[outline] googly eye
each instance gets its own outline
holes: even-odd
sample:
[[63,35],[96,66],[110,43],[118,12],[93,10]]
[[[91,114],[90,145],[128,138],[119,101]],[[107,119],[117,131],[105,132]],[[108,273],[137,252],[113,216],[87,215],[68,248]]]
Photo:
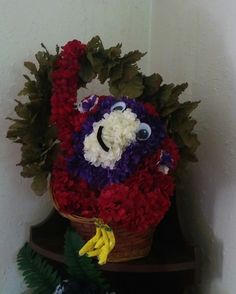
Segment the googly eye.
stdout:
[[78,107],[78,111],[82,113],[87,112],[93,109],[97,104],[99,100],[99,99],[96,95],[92,95],[90,96],[85,98],[79,103],[78,104],[77,109]]
[[148,124],[144,123],[140,123],[139,130],[138,128],[137,134],[136,136],[138,140],[143,141],[147,140],[150,136],[152,131],[151,130],[150,126]]
[[113,111],[124,111],[126,109],[126,105],[125,102],[121,101],[120,101],[118,102],[117,102],[113,105],[112,106],[110,110]]

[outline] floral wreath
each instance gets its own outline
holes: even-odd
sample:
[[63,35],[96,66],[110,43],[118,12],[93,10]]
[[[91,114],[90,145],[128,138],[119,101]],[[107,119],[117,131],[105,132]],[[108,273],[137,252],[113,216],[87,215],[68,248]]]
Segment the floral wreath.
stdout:
[[[68,42],[59,54],[58,46],[55,55],[51,55],[43,45],[45,52],[37,52],[36,57],[39,67],[29,61],[24,64],[36,78],[32,81],[29,76],[25,75],[26,80],[25,87],[19,95],[28,95],[30,101],[23,104],[18,100],[15,110],[20,119],[13,119],[14,123],[9,129],[7,136],[22,145],[22,159],[20,163],[23,167],[22,176],[33,177],[32,188],[40,195],[46,191],[48,175],[51,174],[51,186],[53,194],[61,212],[79,215],[86,218],[96,217],[108,224],[122,227],[129,231],[142,232],[159,223],[170,206],[170,198],[174,192],[175,185],[174,180],[180,173],[187,161],[196,161],[194,153],[199,143],[196,135],[192,132],[196,121],[189,115],[199,102],[179,102],[179,96],[188,84],[177,85],[161,85],[162,79],[157,73],[147,77],[140,72],[136,62],[144,55],[138,51],[129,52],[121,58],[121,44],[105,50],[99,37],[95,37],[86,45],[76,40]],[[100,96],[94,95],[84,98],[78,105],[77,91],[96,77],[103,83],[108,80],[110,92],[115,96]]]

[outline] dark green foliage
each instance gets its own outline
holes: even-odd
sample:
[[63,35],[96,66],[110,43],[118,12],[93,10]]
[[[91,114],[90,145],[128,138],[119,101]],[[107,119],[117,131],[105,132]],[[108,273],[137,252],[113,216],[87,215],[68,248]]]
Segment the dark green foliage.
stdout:
[[67,267],[68,273],[78,281],[87,281],[93,285],[95,285],[102,289],[109,287],[105,282],[105,281],[102,277],[102,273],[98,269],[97,265],[94,264],[91,258],[89,258],[85,255],[80,257],[78,253],[82,247],[84,243],[78,234],[72,230],[68,228],[65,238],[64,256]]
[[[108,81],[110,92],[117,97],[125,95],[143,101],[150,102],[156,106],[161,117],[166,123],[169,134],[176,142],[180,148],[181,160],[177,173],[180,180],[181,178],[180,174],[188,161],[196,161],[195,151],[199,145],[198,137],[193,131],[196,121],[191,118],[191,113],[197,106],[199,102],[187,102],[181,103],[178,98],[187,87],[187,83],[175,86],[174,84],[162,84],[162,78],[159,74],[155,73],[149,76],[143,75],[139,69],[137,63],[145,54],[136,50],[121,56],[121,44],[105,49],[100,38],[96,36],[87,44],[86,55],[82,62],[80,71],[78,75],[79,84],[84,87],[95,78],[97,77],[102,84]],[[56,49],[56,55],[51,55],[48,51],[43,44],[44,52],[38,52],[35,56],[38,63],[38,68],[33,62],[25,62],[25,66],[30,72],[34,79],[24,74],[26,80],[25,86],[19,95],[29,96],[26,103],[16,100],[15,112],[19,118],[13,119],[13,123],[8,130],[7,137],[15,142],[22,144],[22,157],[19,164],[23,167],[21,174],[24,177],[33,177],[32,187],[36,194],[41,195],[47,190],[47,179],[52,167],[52,163],[59,148],[56,139],[57,137],[55,128],[49,123],[50,111],[51,85],[50,74],[59,51],[58,46]]]
[[23,272],[23,277],[27,287],[33,289],[32,294],[52,294],[57,286],[61,281],[57,272],[40,256],[33,251],[27,243],[26,243],[19,252],[17,256],[17,261],[18,269]]
[[81,80],[84,85],[88,82],[97,77],[102,84],[108,80],[109,87],[110,91],[114,96],[118,97],[122,95],[126,95],[130,97],[137,97],[141,95],[143,91],[143,78],[136,63],[139,60],[145,55],[137,50],[129,53],[121,57],[121,44],[116,44],[118,45],[105,50],[101,40],[97,35],[87,44],[86,57],[82,64],[81,69],[79,76]]
[[163,85],[159,88],[158,92],[151,97],[150,100],[157,108],[159,112],[161,117],[166,123],[168,132],[170,136],[174,139],[178,146],[180,151],[181,161],[176,172],[177,183],[181,182],[181,178],[188,161],[196,162],[197,158],[195,152],[198,147],[200,143],[196,135],[193,131],[196,121],[191,116],[192,111],[199,105],[199,101],[193,102],[189,102],[191,101],[181,103],[179,100],[179,95],[186,89],[188,85],[187,83],[183,83],[183,84],[175,86],[174,84]]
[[[108,285],[102,277],[102,273],[89,257],[85,256],[80,257],[78,252],[84,243],[78,234],[71,229],[68,229],[65,236],[64,256],[68,274],[70,274],[71,280],[77,281],[78,284],[81,284],[81,289],[86,285],[91,286],[91,289],[96,288],[99,292],[104,293],[104,291],[108,289]],[[18,269],[23,272],[23,277],[27,287],[33,290],[32,294],[53,294],[56,288],[62,281],[57,272],[39,255],[32,250],[29,244],[26,243],[20,250],[17,256]]]
[[189,102],[179,103],[179,95],[188,87],[187,83],[183,83],[185,84],[175,86],[171,84],[161,86],[156,98],[157,104],[157,108],[160,112],[160,116],[165,120],[167,124],[168,132],[174,139],[178,145],[180,149],[181,155],[181,160],[192,161],[196,161],[197,159],[194,153],[199,145],[199,142],[197,138],[196,134],[193,133],[193,129],[197,121],[191,118],[191,114],[194,109],[199,105],[199,101],[193,102],[187,101]]
[[39,52],[35,55],[38,65],[31,62],[25,62],[24,65],[30,72],[33,79],[27,75],[24,75],[26,81],[23,90],[20,91],[19,96],[27,96],[28,100],[24,103],[20,101],[16,100],[15,111],[18,117],[17,119],[7,118],[13,121],[7,133],[7,137],[17,143],[21,143],[21,160],[19,164],[23,167],[21,174],[24,177],[32,177],[33,179],[32,188],[37,195],[42,195],[47,189],[47,177],[51,170],[52,162],[58,147],[56,143],[56,132],[53,126],[49,124],[50,110],[51,86],[50,73],[58,53],[58,47],[56,55],[51,55],[42,43],[42,47],[46,50],[43,52]]

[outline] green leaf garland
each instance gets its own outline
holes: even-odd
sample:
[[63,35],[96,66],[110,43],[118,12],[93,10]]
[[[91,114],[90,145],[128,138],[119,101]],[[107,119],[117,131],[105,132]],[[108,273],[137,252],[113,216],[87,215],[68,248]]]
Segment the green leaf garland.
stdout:
[[[167,129],[169,134],[176,142],[180,150],[181,158],[181,162],[177,171],[178,176],[178,180],[181,180],[181,174],[188,161],[197,161],[195,153],[197,148],[200,144],[196,135],[193,130],[196,122],[191,116],[192,111],[196,108],[199,102],[188,102],[181,103],[179,97],[189,84],[185,83],[180,85],[168,84],[162,84],[162,77],[157,73],[147,76],[143,75],[138,67],[137,62],[146,54],[136,50],[121,56],[121,44],[105,49],[99,36],[96,36],[89,41],[87,45],[85,57],[82,62],[78,77],[79,83],[84,87],[95,78],[98,78],[101,84],[108,82],[109,89],[111,94],[117,97],[122,96],[128,96],[144,102],[149,102],[155,105],[161,117],[166,123]],[[59,52],[59,46],[56,47],[56,53],[53,55],[49,53],[45,46],[41,44],[44,50],[39,52],[35,55],[38,65],[31,62],[25,62],[24,65],[29,71],[31,76],[24,75],[26,81],[24,87],[18,95],[28,97],[28,101],[24,102],[17,100],[15,110],[17,118],[7,118],[13,121],[7,133],[7,137],[13,141],[22,145],[21,150],[21,160],[19,164],[23,169],[21,173],[22,177],[33,177],[32,188],[37,195],[42,195],[47,189],[47,184],[48,176],[51,171],[53,161],[59,149],[56,131],[49,121],[50,115],[51,81],[49,76]]]
[[7,118],[13,121],[7,133],[7,138],[11,139],[13,142],[21,144],[21,160],[18,165],[23,167],[21,174],[24,177],[32,177],[33,179],[32,188],[37,195],[41,195],[47,191],[47,179],[52,167],[52,163],[58,148],[56,132],[53,126],[49,124],[50,112],[51,86],[50,75],[53,65],[57,57],[58,52],[54,55],[49,54],[44,45],[42,45],[46,52],[38,52],[35,56],[39,66],[31,62],[25,62],[24,64],[34,78],[32,80],[28,75],[24,75],[26,81],[23,89],[19,92],[18,96],[28,96],[28,101],[26,102],[16,101],[15,111],[18,118]]

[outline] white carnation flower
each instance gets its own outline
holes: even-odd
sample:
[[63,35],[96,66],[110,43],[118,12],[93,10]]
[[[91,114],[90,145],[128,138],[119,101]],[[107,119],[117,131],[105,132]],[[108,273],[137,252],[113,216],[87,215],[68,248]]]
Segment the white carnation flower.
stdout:
[[[136,140],[136,133],[140,124],[139,118],[137,120],[137,115],[128,108],[124,111],[115,111],[110,113],[106,113],[100,121],[93,124],[93,132],[89,135],[85,137],[84,144],[84,158],[96,167],[101,166],[104,168],[108,167],[113,170],[115,164],[121,157],[126,148],[132,143]],[[100,127],[103,127],[102,132],[102,139],[104,143],[109,149],[108,153],[102,148],[98,141],[97,136],[98,131]]]

